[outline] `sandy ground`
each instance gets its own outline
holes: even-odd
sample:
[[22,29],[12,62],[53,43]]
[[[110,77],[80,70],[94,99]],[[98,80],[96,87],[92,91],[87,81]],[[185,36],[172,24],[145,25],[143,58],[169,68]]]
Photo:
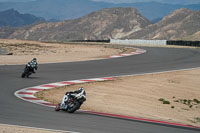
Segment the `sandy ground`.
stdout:
[[120,48],[119,47],[117,48],[113,46],[103,45],[102,46],[98,45],[93,45],[93,43],[87,44],[89,45],[85,44],[84,45],[79,43],[78,44],[72,43],[74,44],[68,44],[48,43],[44,43],[32,41],[7,40],[1,39],[0,40],[0,48],[7,48],[8,50],[8,54],[13,54],[11,55],[0,55],[0,65],[17,64],[25,64],[29,62],[32,58],[36,57],[38,61],[39,65],[41,63],[63,62],[81,61],[86,60],[92,60],[105,58],[111,55],[119,54],[124,53],[128,53],[136,50],[132,49]]
[[[131,116],[161,120],[180,123],[192,125],[196,126],[200,126],[200,69],[196,70],[189,70],[185,71],[171,72],[159,74],[154,74],[139,76],[134,76],[119,78],[117,78],[113,81],[99,82],[74,85],[67,87],[55,88],[55,89],[43,91],[38,93],[37,96],[53,103],[59,103],[66,91],[78,89],[76,88],[80,87],[84,87],[87,93],[87,100],[81,108],[83,109],[102,112],[119,114]],[[170,102],[170,104],[164,104],[161,100]]]
[[63,131],[55,131],[44,129],[39,129],[28,127],[15,126],[9,125],[0,125],[0,133],[71,133],[66,131],[61,132]]

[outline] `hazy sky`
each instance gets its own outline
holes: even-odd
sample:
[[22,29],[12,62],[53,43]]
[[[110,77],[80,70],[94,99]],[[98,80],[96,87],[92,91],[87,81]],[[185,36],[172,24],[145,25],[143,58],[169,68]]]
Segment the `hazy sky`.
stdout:
[[152,1],[164,3],[177,4],[191,4],[200,3],[200,0],[92,0],[95,1],[102,1],[114,3],[126,3],[124,2],[128,3],[141,2],[151,2]]
[[0,0],[0,2],[22,2],[31,1],[35,1],[33,0]]
[[[115,3],[129,3],[133,2],[131,3],[138,2],[148,2],[152,1],[165,3],[176,4],[189,4],[200,3],[200,0],[91,0],[94,1],[101,1]],[[0,2],[22,2],[33,1],[35,0],[0,0]]]

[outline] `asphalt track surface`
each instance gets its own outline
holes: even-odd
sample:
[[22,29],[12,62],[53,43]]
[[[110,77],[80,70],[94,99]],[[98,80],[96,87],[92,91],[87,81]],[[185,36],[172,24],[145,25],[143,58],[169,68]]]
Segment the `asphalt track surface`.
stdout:
[[136,74],[174,70],[189,68],[200,67],[200,49],[188,49],[166,48],[156,48],[144,47],[148,53],[126,57],[93,61],[88,61],[64,63],[46,64],[41,64],[37,73],[29,78],[22,79],[20,76],[24,68],[24,65],[5,66],[0,66],[0,123],[5,124],[11,124],[25,126],[71,131],[87,133],[162,133],[199,133],[200,129],[194,129],[158,124],[130,120],[99,116],[81,112],[77,112],[73,114],[69,114],[64,112],[55,112],[54,109],[31,103],[22,100],[14,96],[14,92],[24,88],[48,83],[61,81],[83,79],[114,76]]

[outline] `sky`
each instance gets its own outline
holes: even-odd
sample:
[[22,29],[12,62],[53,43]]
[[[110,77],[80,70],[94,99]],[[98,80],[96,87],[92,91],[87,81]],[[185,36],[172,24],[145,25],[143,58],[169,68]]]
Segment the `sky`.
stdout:
[[101,1],[113,3],[128,3],[143,2],[151,2],[152,1],[164,3],[177,4],[193,4],[200,3],[200,0],[92,0],[95,1]]
[[[191,4],[200,3],[200,0],[91,0],[94,1],[101,1],[113,3],[127,3],[142,2],[148,2],[152,1],[165,3],[176,4]],[[24,2],[33,1],[35,0],[0,0],[0,2]]]

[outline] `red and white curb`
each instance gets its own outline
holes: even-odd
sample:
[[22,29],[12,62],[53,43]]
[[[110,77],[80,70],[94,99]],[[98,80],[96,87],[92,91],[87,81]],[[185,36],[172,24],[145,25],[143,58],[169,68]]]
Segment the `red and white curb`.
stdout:
[[[21,99],[26,101],[38,104],[45,106],[51,107],[55,107],[56,105],[40,99],[34,96],[35,93],[44,90],[51,89],[57,87],[72,85],[77,84],[92,82],[105,81],[110,81],[114,80],[114,77],[107,77],[103,78],[99,78],[85,79],[78,80],[64,81],[53,83],[41,85],[33,87],[22,89],[15,92],[15,96],[16,96]],[[84,110],[80,110],[83,112],[84,112],[97,115],[111,117],[125,119],[140,121],[152,123],[156,123],[165,125],[169,125],[181,127],[191,128],[198,129],[196,130],[200,129],[200,127],[188,125],[177,123],[162,121],[150,119],[134,117],[130,116],[119,115],[117,114],[107,113],[92,111]]]
[[15,96],[16,96],[21,99],[26,101],[42,105],[50,107],[55,107],[56,105],[40,99],[34,96],[35,93],[40,91],[45,90],[51,89],[57,87],[65,86],[75,84],[86,83],[91,82],[104,81],[113,80],[115,79],[110,77],[107,77],[103,78],[98,78],[86,79],[78,80],[64,81],[53,83],[46,84],[32,87],[27,88],[19,90],[15,92]]
[[146,53],[146,50],[142,49],[136,48],[136,51],[134,52],[129,53],[125,54],[116,55],[108,56],[108,58],[117,58],[129,56],[141,54]]

